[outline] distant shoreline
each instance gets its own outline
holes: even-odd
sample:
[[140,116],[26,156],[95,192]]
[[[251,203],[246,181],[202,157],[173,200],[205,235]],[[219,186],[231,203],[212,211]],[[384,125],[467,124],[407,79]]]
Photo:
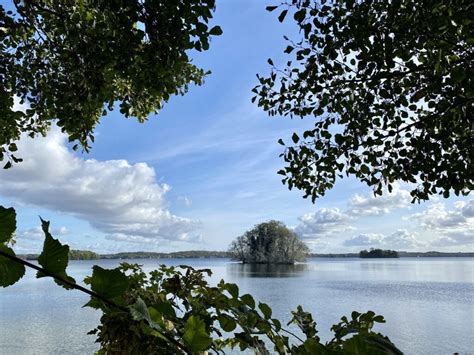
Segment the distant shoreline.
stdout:
[[[435,251],[423,252],[414,252],[398,251],[399,258],[410,257],[474,257],[474,252],[439,252]],[[359,258],[359,253],[348,253],[320,254],[312,253],[309,257],[333,258]]]
[[[229,253],[221,251],[208,251],[196,250],[167,253],[151,252],[126,252],[111,254],[99,254],[88,251],[78,251],[74,250],[70,256],[70,260],[89,260],[112,259],[188,259],[225,258],[230,258]],[[435,251],[423,252],[411,252],[399,251],[398,253],[400,258],[409,257],[474,257],[474,252],[439,252]],[[359,253],[330,253],[326,254],[310,253],[307,258],[359,258]],[[38,254],[24,254],[18,256],[24,259],[31,260],[35,260],[38,258]]]

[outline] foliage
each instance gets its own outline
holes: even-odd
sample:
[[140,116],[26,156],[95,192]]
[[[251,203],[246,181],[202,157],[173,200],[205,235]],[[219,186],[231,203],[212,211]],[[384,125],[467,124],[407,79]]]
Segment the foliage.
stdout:
[[[6,168],[21,160],[13,154],[17,149],[15,142],[22,132],[33,137],[39,133],[44,134],[54,118],[70,140],[89,150],[89,142],[94,140],[93,131],[101,116],[114,108],[115,102],[119,102],[120,112],[127,117],[137,117],[140,122],[144,121],[150,113],[158,111],[171,96],[186,93],[189,84],[201,84],[206,73],[191,63],[188,52],[193,49],[200,51],[208,49],[210,37],[223,33],[218,26],[208,27],[215,4],[215,0],[181,0],[172,2],[164,0],[146,0],[71,1],[37,0],[27,1],[11,0],[16,11],[8,11],[0,4],[0,160],[7,158]],[[14,105],[16,99],[27,107],[24,112],[16,109]]]
[[[58,240],[53,238],[49,231],[49,221],[45,221],[41,218],[42,228],[45,238],[42,252],[38,258],[38,263],[48,272],[46,273],[39,271],[37,274],[37,278],[49,276],[48,274],[53,274],[58,276],[62,279],[65,279],[74,284],[75,280],[66,274],[66,270],[68,263],[69,246],[61,244]],[[68,289],[71,287],[56,277],[55,282],[59,285]]]
[[371,249],[370,249],[369,251],[365,250],[360,251],[359,256],[361,258],[398,258],[399,256],[398,252],[394,250]]
[[362,1],[346,0],[330,1],[292,0],[277,6],[267,6],[268,11],[281,10],[278,18],[281,23],[290,13],[301,32],[301,39],[295,42],[288,39],[288,45],[284,51],[293,57],[283,69],[278,69],[270,58],[271,74],[267,77],[258,76],[259,84],[253,90],[256,95],[253,100],[272,116],[278,114],[293,117],[312,117],[316,119],[314,128],[292,136],[292,143],[287,145],[282,155],[287,165],[279,173],[290,190],[295,187],[303,191],[305,197],[311,197],[313,201],[333,187],[336,181],[344,176],[354,176],[374,189],[375,194],[382,194],[385,185],[391,191],[393,182],[398,180],[412,184],[412,201],[427,200],[432,194],[441,194],[447,198],[451,192],[467,195],[474,186],[473,174],[474,72],[474,3],[467,0],[444,0],[426,1],[402,0]]
[[100,255],[94,252],[87,250],[69,250],[69,252],[68,256],[69,260],[95,260],[100,259]]
[[25,266],[14,261],[7,257],[7,255],[16,256],[13,250],[2,243],[0,246],[0,287],[6,287],[14,284],[25,275]]
[[24,265],[19,264],[7,257],[8,256],[15,256],[14,250],[7,245],[13,244],[13,239],[16,228],[16,211],[12,208],[5,208],[0,205],[0,287],[6,287],[12,285],[24,276],[25,272],[25,268]]
[[303,261],[309,252],[308,248],[298,237],[295,233],[287,228],[282,222],[276,221],[271,221],[259,224],[232,242],[229,249],[229,253],[237,260],[247,263],[293,263],[296,261]]
[[[305,339],[299,339],[289,334],[297,344],[293,343],[282,328],[280,321],[272,317],[272,310],[267,304],[257,302],[248,294],[240,295],[238,286],[221,281],[215,288],[207,284],[206,277],[211,274],[209,270],[197,270],[188,266],[170,267],[163,265],[157,270],[151,272],[149,276],[142,271],[139,265],[123,263],[118,269],[127,275],[131,287],[122,295],[129,305],[131,312],[127,313],[113,308],[105,308],[100,325],[90,333],[96,334],[103,353],[113,353],[120,350],[130,353],[168,353],[177,351],[177,345],[170,342],[170,338],[180,343],[183,351],[196,352],[211,350],[217,352],[236,347],[241,351],[251,349],[263,354],[273,351],[281,354],[342,353],[347,349],[355,350],[359,353],[401,354],[389,339],[371,331],[375,322],[384,322],[383,317],[377,316],[372,312],[361,314],[354,312],[351,322],[344,317],[340,323],[332,327],[336,337],[327,343],[321,343],[316,331],[315,324],[310,315],[300,307],[294,312],[291,322],[297,325],[305,335]],[[345,336],[355,334],[350,339]]]
[[[303,336],[298,335],[282,327],[281,321],[272,317],[272,309],[265,303],[257,303],[250,294],[240,294],[237,285],[221,281],[215,286],[208,285],[207,277],[211,275],[211,270],[197,270],[188,266],[170,267],[163,265],[147,275],[138,264],[123,263],[115,269],[105,269],[94,265],[92,275],[84,280],[91,290],[70,282],[69,287],[88,293],[92,299],[85,305],[102,310],[101,324],[89,333],[96,335],[100,348],[97,354],[118,353],[201,353],[211,350],[217,352],[236,347],[241,351],[248,349],[265,355],[271,351],[281,354],[402,354],[387,337],[371,331],[375,323],[383,323],[384,319],[370,311],[363,314],[353,312],[350,320],[343,316],[340,323],[333,326],[334,338],[323,344],[317,334],[316,325],[311,314],[298,307],[289,323],[298,326]],[[43,273],[62,282],[66,274],[63,257],[64,247],[48,233],[49,224],[43,221],[45,240],[42,255],[60,255],[56,264],[48,264],[49,271],[43,268]],[[31,267],[40,268],[19,259],[6,258],[0,245],[0,281],[4,283],[4,276],[15,275],[7,264],[12,263],[19,265],[23,263]],[[16,217],[13,209],[0,208],[0,222],[11,224],[11,216]],[[52,270],[58,271],[58,275],[53,275]],[[9,229],[8,233],[12,235],[14,230]],[[15,283],[8,279],[8,285]],[[55,243],[47,242],[51,238]]]

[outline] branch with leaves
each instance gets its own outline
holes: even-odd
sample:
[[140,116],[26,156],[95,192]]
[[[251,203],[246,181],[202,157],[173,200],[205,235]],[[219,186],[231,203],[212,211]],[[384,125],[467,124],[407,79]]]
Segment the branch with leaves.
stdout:
[[302,190],[305,198],[311,198],[313,202],[332,188],[339,179],[353,176],[373,188],[375,194],[382,194],[386,186],[391,191],[394,181],[401,181],[412,185],[413,202],[428,199],[432,195],[469,194],[473,188],[474,100],[474,5],[470,0],[421,2],[412,0],[382,1],[377,2],[346,0],[335,1],[293,0],[267,7],[267,11],[279,11],[278,20],[282,22],[291,15],[301,34],[300,39],[289,43],[284,51],[291,58],[283,69],[277,68],[270,58],[271,73],[267,77],[258,76],[259,83],[253,90],[253,100],[271,116],[278,115],[315,119],[315,127],[300,134],[294,133],[289,143],[279,140],[286,148],[282,156],[286,164],[285,168],[279,171],[288,187]]
[[223,34],[220,26],[209,26],[215,7],[215,0],[191,0],[172,2],[162,0],[125,2],[113,0],[100,2],[80,1],[69,2],[48,0],[21,1],[12,0],[15,10],[8,11],[0,4],[0,161],[6,160],[5,169],[22,160],[17,155],[16,141],[23,135],[33,137],[39,134],[45,135],[53,121],[67,134],[75,149],[81,146],[87,152],[94,139],[94,128],[101,118],[117,107],[125,117],[135,117],[142,123],[153,112],[158,112],[172,95],[184,95],[191,85],[201,85],[208,72],[192,64],[188,53],[193,50],[202,51],[209,49],[211,37]]

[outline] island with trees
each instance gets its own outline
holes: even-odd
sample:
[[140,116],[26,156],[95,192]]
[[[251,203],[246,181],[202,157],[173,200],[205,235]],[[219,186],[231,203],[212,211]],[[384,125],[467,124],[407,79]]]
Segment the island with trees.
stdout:
[[231,243],[229,250],[231,257],[244,263],[277,264],[293,264],[297,261],[304,261],[309,253],[309,249],[304,242],[300,240],[298,236],[281,222],[272,220],[268,222],[258,224]]
[[393,250],[372,249],[368,250],[370,251],[364,250],[360,251],[359,256],[361,258],[399,258],[399,255],[397,251]]
[[69,250],[69,260],[96,260],[102,258],[99,254],[92,251],[86,250]]

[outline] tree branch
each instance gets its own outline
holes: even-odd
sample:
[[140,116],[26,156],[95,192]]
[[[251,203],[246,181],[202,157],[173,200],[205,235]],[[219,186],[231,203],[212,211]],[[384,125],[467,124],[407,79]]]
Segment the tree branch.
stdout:
[[[129,309],[123,306],[121,306],[112,301],[111,301],[97,293],[88,289],[69,280],[50,272],[43,268],[13,255],[11,255],[0,250],[0,255],[9,259],[13,261],[38,271],[63,283],[74,289],[81,291],[93,297],[98,299],[107,304],[124,312],[129,313]],[[187,349],[180,343],[176,340],[170,337],[166,334],[156,330],[159,333],[164,337],[170,342],[187,354],[191,354],[191,352]]]

